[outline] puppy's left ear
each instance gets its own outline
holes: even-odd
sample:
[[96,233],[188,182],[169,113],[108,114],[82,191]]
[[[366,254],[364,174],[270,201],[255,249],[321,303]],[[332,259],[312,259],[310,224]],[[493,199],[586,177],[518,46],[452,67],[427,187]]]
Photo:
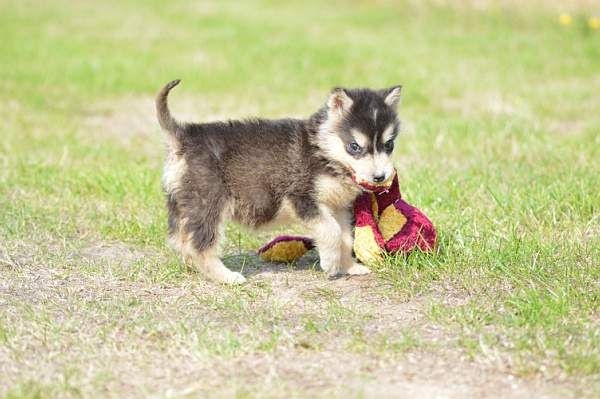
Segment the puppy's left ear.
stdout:
[[328,109],[330,116],[338,117],[342,117],[344,114],[348,113],[353,103],[353,100],[349,96],[345,89],[341,88],[336,88],[332,90],[327,102]]
[[386,104],[393,108],[397,107],[401,97],[401,92],[402,88],[401,84],[396,86],[393,86],[389,88],[385,89],[379,91],[379,94],[383,97]]

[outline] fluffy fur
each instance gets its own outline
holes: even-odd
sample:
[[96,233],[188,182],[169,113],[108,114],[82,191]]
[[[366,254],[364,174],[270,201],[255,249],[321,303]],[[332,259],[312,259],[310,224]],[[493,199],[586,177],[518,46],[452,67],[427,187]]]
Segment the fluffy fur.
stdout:
[[352,257],[352,205],[361,190],[356,181],[378,182],[388,178],[393,171],[391,155],[399,124],[395,110],[400,94],[400,86],[378,91],[363,89],[334,89],[323,107],[308,119],[252,120],[205,123],[180,123],[171,116],[167,103],[168,92],[178,84],[177,80],[166,85],[157,95],[156,104],[159,123],[168,134],[168,151],[163,178],[163,187],[166,194],[169,219],[169,241],[183,256],[187,262],[213,280],[226,283],[241,283],[246,280],[241,274],[227,269],[218,257],[218,248],[225,221],[232,220],[250,227],[270,227],[283,220],[294,220],[303,224],[314,239],[319,252],[321,268],[330,275],[369,273],[367,268],[356,263]]

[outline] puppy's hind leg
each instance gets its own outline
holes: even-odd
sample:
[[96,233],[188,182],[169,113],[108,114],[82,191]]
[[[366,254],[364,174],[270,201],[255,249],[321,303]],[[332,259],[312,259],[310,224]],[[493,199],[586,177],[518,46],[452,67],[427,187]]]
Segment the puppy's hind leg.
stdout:
[[240,273],[232,271],[224,265],[218,255],[219,241],[222,235],[223,227],[225,221],[223,215],[224,209],[204,208],[202,209],[210,209],[210,211],[201,211],[195,210],[192,215],[182,218],[185,222],[180,228],[184,233],[179,235],[180,242],[175,244],[180,247],[184,260],[195,269],[203,274],[212,281],[229,284],[240,284],[246,281]]
[[232,284],[243,284],[246,280],[242,274],[230,270],[223,264],[217,253],[217,248],[212,247],[201,252],[195,251],[189,258],[193,266],[199,269],[211,280],[219,283]]
[[352,217],[349,209],[342,208],[336,211],[334,215],[341,228],[341,238],[342,242],[341,247],[341,265],[340,274],[359,275],[367,274],[371,272],[369,268],[356,262],[352,255],[353,244]]

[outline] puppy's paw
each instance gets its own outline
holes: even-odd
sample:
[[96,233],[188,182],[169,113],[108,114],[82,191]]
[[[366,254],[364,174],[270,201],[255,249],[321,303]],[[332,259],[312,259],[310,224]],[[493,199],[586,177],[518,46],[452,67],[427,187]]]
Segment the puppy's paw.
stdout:
[[354,262],[351,267],[347,269],[346,273],[350,275],[362,275],[371,273],[371,270],[367,267],[363,265]]
[[327,276],[332,277],[338,276],[342,274],[344,274],[340,269],[339,267],[334,266],[323,270],[326,272]]
[[328,262],[326,263],[321,260],[320,263],[321,270],[323,270],[329,277],[335,276],[340,274],[340,269],[339,265],[330,263]]
[[224,273],[220,275],[216,278],[215,279],[217,282],[226,284],[235,285],[242,284],[246,281],[245,277],[241,274],[237,272],[229,271],[228,273]]

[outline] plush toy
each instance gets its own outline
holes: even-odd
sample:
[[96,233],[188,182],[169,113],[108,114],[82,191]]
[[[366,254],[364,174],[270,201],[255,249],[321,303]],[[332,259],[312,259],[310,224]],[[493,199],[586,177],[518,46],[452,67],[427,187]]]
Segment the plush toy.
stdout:
[[[436,245],[436,231],[431,221],[418,209],[405,202],[401,197],[397,175],[395,173],[387,181],[377,184],[355,181],[367,190],[358,197],[354,204],[354,212],[355,222],[353,247],[356,258],[364,264],[369,265],[376,263],[387,254],[401,253],[406,254],[417,248],[426,252],[434,249]],[[282,236],[273,240],[258,250],[259,255],[264,261],[285,262],[292,262],[314,247],[312,240],[303,237],[289,236]]]

